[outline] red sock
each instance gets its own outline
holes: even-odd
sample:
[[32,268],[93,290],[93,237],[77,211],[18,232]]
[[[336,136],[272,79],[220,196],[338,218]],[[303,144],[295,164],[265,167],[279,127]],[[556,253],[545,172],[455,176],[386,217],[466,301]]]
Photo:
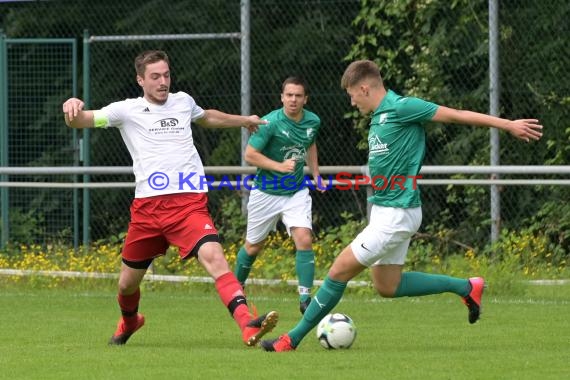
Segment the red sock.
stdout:
[[222,301],[239,326],[242,331],[251,319],[245,296],[242,288],[234,274],[231,272],[227,272],[215,280],[215,286]]
[[118,294],[117,298],[121,311],[123,320],[124,320],[127,327],[136,325],[136,318],[138,310],[139,303],[140,297],[140,288],[136,288],[138,289],[134,293],[130,295],[126,295]]

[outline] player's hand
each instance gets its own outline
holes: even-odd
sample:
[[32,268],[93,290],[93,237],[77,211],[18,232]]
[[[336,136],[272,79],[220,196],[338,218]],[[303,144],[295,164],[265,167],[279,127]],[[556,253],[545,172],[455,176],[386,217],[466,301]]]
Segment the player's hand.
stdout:
[[279,171],[283,173],[290,173],[294,172],[296,165],[296,160],[292,158],[290,159],[288,159],[280,163],[280,169]]
[[530,140],[539,140],[542,136],[542,130],[543,126],[539,124],[539,120],[535,119],[520,119],[518,120],[510,121],[507,126],[507,130],[514,136],[527,142],[530,142]]
[[78,113],[83,110],[84,104],[84,102],[79,99],[75,98],[71,98],[69,99],[63,103],[63,111],[66,115],[69,121],[72,121],[76,116],[77,118]]
[[244,123],[244,127],[248,129],[250,133],[253,133],[257,131],[259,127],[259,125],[268,124],[267,120],[260,119],[257,115],[251,115],[246,117],[246,122]]
[[315,176],[314,175],[313,183],[314,181],[315,188],[318,192],[323,193],[327,191],[327,186],[323,177],[319,175]]

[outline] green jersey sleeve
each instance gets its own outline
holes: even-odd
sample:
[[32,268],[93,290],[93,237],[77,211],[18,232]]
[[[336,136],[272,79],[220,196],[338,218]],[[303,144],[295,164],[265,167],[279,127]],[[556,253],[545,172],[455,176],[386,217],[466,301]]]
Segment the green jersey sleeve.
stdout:
[[396,112],[400,120],[403,124],[416,123],[423,123],[431,120],[435,114],[439,106],[435,103],[429,102],[419,98],[413,97],[401,97],[396,104]]
[[272,134],[271,122],[268,124],[260,125],[258,129],[255,133],[251,134],[248,141],[248,145],[252,146],[254,148],[259,151],[262,151],[266,147],[268,143],[271,138]]

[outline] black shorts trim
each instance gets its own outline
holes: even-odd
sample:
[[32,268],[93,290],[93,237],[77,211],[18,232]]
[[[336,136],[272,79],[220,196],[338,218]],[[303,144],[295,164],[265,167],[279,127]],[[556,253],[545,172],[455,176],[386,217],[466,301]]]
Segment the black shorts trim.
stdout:
[[203,237],[199,240],[191,251],[185,256],[181,259],[185,260],[191,257],[197,257],[199,249],[200,249],[202,245],[208,242],[214,242],[221,243],[219,236],[216,234],[211,234]]
[[153,260],[154,259],[150,259],[141,261],[131,261],[127,260],[124,258],[122,258],[122,262],[127,266],[134,269],[148,269],[148,267],[152,264]]

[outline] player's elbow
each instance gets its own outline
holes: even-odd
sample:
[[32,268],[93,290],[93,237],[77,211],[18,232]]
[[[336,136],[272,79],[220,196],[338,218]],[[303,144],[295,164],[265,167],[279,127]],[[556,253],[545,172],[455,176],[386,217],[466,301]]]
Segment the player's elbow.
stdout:
[[94,126],[94,124],[92,122],[83,120],[72,120],[68,125],[67,123],[68,127],[76,129],[82,129],[93,128]]
[[244,156],[244,160],[245,160],[247,164],[254,166],[255,166],[255,161],[251,154],[249,154],[246,152]]
[[249,165],[256,166],[257,161],[256,158],[256,154],[257,152],[249,146],[247,146],[245,151],[244,154],[244,159]]

